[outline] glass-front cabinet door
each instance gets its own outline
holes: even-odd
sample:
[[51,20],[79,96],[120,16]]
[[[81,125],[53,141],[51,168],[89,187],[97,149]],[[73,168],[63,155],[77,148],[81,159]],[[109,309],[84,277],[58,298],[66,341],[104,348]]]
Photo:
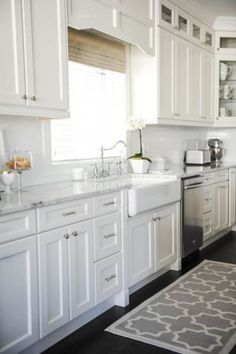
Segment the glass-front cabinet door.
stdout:
[[214,31],[206,26],[204,26],[203,29],[203,38],[202,42],[206,49],[213,51],[214,51]]
[[202,23],[201,23],[196,19],[192,17],[191,25],[190,30],[190,34],[192,42],[193,40],[197,45],[201,44],[202,40],[203,31],[202,27]]
[[236,53],[236,31],[228,32],[229,31],[225,31],[223,32],[216,32],[216,49],[217,53],[224,53],[224,54],[228,53],[228,54],[232,53]]
[[173,32],[175,31],[176,21],[176,6],[167,0],[161,0],[157,3],[159,3],[159,7],[158,11],[159,15],[158,17],[160,26]]
[[234,119],[236,124],[236,55],[234,61],[233,58],[227,58],[224,60],[219,60],[219,79],[218,94],[217,92],[218,98],[218,119],[222,122],[232,122]]
[[179,8],[177,8],[176,13],[176,26],[175,28],[180,36],[185,37],[189,37],[190,35],[190,16],[185,12]]

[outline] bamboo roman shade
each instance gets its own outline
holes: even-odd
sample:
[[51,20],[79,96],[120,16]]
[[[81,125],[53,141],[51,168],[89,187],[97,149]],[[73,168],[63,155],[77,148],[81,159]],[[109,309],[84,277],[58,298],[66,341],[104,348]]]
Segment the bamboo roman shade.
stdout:
[[68,30],[69,57],[69,60],[75,61],[81,63],[105,69],[121,72],[125,72],[126,68],[126,56],[125,45],[119,42],[114,41],[98,36],[98,35],[81,30],[77,30],[69,27]]

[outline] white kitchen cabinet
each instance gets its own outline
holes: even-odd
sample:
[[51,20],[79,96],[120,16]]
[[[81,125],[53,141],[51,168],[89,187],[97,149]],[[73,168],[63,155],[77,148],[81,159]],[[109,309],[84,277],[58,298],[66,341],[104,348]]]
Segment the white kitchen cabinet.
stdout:
[[71,225],[69,228],[70,239],[69,237],[69,257],[68,261],[69,267],[69,292],[70,314],[70,319],[77,317],[86,311],[94,305],[94,291],[93,252],[93,239],[92,237],[93,233],[92,222],[88,221]]
[[18,240],[0,245],[0,334],[0,352],[4,354],[11,354],[18,353],[32,344],[39,339],[38,318],[38,298],[37,275],[37,266],[36,243],[35,236]]
[[68,243],[67,234],[68,236],[67,227],[55,230],[46,232],[44,234],[38,235],[38,247],[39,269],[39,283],[40,305],[40,337],[42,337],[53,331],[69,321],[68,290]]
[[158,270],[170,264],[176,260],[178,241],[179,237],[180,223],[179,217],[180,218],[178,206],[175,204],[163,208],[155,214],[154,219],[156,220],[155,225],[155,246],[156,258],[155,256],[156,263],[155,267],[157,271]]
[[158,30],[158,59],[157,57],[158,65],[158,72],[157,77],[151,78],[158,81],[158,92],[156,92],[157,96],[153,99],[158,99],[158,112],[155,118],[157,124],[157,116],[163,118],[175,118],[175,54],[175,36],[171,33],[160,28]]
[[128,262],[128,285],[131,286],[164,267],[174,262],[177,258],[180,227],[179,218],[179,202],[162,208],[155,212],[135,217],[128,221],[127,229],[128,239],[128,253],[129,257]]
[[234,168],[230,168],[229,171],[229,227],[230,227],[236,223],[236,169]]
[[155,269],[154,248],[154,230],[153,213],[137,217],[130,220],[127,225],[128,249],[128,285],[131,286],[137,283],[148,276],[154,273]]
[[93,281],[93,272],[92,231],[92,221],[85,222],[54,230],[38,235],[39,261],[39,281],[40,303],[40,335],[43,337],[84,312],[94,305]]
[[117,1],[95,0],[68,0],[68,8],[69,26],[79,29],[94,29],[137,46],[147,53],[154,54],[154,0],[121,0]]
[[95,270],[95,304],[98,304],[119,292],[122,288],[122,265],[121,254],[120,253],[113,255],[97,262],[96,262],[94,266]]
[[214,226],[213,217],[213,213],[212,211],[207,213],[203,216],[203,242],[214,235]]
[[175,50],[175,110],[174,114],[177,119],[185,120],[189,118],[189,111],[190,89],[190,56],[191,44],[187,41],[181,38],[176,37],[175,40],[176,49]]
[[25,102],[23,97],[26,91],[25,83],[24,60],[23,36],[22,17],[18,15],[21,13],[21,2],[18,0],[11,1],[7,0],[2,0],[0,3],[0,44],[1,48],[0,65],[0,105],[25,106]]
[[190,98],[190,103],[189,107],[190,111],[190,119],[196,121],[200,120],[201,114],[201,108],[202,92],[201,88],[202,76],[201,70],[202,72],[202,50],[197,46],[192,44],[191,46],[190,61],[190,94],[189,92]]
[[1,1],[0,8],[1,19],[0,24],[0,44],[3,49],[0,61],[1,66],[0,73],[0,114],[26,115],[29,116],[43,116],[53,118],[63,117],[68,115],[67,111],[68,107],[67,58],[66,12],[64,0],[53,0],[49,2],[45,0],[41,0],[7,1]]
[[207,122],[213,122],[214,113],[213,109],[214,105],[214,81],[215,83],[214,76],[214,55],[206,51],[202,50],[201,76],[201,108],[200,119]]
[[214,185],[214,234],[215,234],[224,229],[228,227],[228,199],[228,181],[224,182],[218,183]]

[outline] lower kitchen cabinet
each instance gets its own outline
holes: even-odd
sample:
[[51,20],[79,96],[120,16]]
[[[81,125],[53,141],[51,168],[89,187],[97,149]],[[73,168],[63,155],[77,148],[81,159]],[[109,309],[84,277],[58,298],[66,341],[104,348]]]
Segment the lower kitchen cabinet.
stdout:
[[177,250],[177,243],[180,235],[179,234],[180,227],[179,220],[180,215],[179,214],[179,210],[177,205],[172,205],[161,209],[155,215],[154,219],[156,220],[155,225],[155,240],[156,246],[155,244],[156,258],[155,256],[156,263],[155,270],[160,269],[170,264],[176,260]]
[[228,227],[228,181],[224,182],[215,184],[214,189],[214,234],[215,234]]
[[18,353],[39,339],[38,320],[38,298],[37,275],[36,237],[33,236],[0,245],[0,353],[9,354]]
[[233,226],[236,222],[236,169],[234,168],[230,168],[229,171],[229,227]]
[[128,221],[127,231],[128,237],[128,285],[131,286],[142,280],[160,269],[174,262],[177,258],[179,235],[180,235],[179,208],[179,203],[178,203],[162,208],[155,212],[144,215],[138,216]]
[[142,215],[134,218],[129,221],[127,226],[128,248],[128,285],[131,286],[155,272],[154,249],[154,230],[153,213],[146,215]]
[[88,221],[57,229],[38,235],[39,265],[39,282],[40,304],[40,336],[42,337],[48,334],[84,312],[94,305],[93,287],[93,252],[92,247],[93,229],[91,221]]

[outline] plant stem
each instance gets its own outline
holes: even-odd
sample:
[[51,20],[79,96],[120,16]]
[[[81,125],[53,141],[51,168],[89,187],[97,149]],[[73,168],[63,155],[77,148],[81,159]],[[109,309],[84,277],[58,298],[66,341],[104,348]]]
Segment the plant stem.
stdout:
[[139,133],[140,145],[140,151],[141,157],[143,155],[142,146],[142,136],[141,129],[139,129]]

